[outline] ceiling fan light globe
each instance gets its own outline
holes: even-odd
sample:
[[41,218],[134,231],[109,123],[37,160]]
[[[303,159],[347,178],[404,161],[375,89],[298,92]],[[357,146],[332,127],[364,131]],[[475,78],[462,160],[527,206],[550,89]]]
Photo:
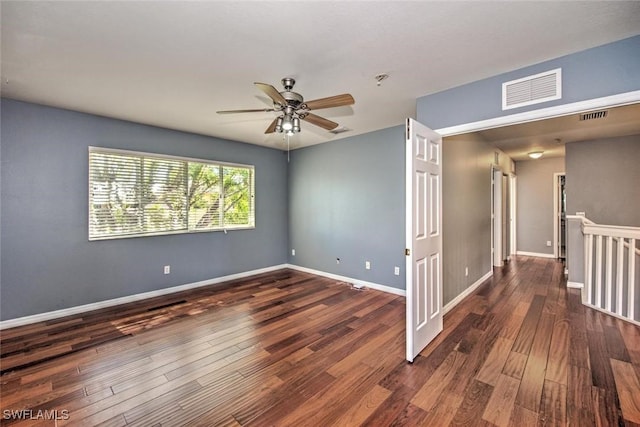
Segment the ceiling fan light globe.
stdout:
[[282,125],[283,123],[283,119],[282,117],[278,117],[276,121],[275,129],[275,132],[281,133],[283,129]]
[[289,131],[293,129],[293,124],[292,120],[290,116],[285,116],[282,122],[282,129],[286,131]]

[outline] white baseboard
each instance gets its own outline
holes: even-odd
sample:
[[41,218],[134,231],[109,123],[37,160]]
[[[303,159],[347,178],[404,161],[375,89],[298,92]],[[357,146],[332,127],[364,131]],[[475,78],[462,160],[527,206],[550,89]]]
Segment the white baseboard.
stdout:
[[291,264],[286,267],[296,270],[345,282],[351,283],[356,287],[365,287],[389,293],[401,296],[406,296],[406,292],[405,290],[375,283],[352,278],[322,271],[312,269]]
[[553,254],[537,253],[533,252],[517,251],[517,255],[528,256],[534,257],[549,258],[555,259],[557,257]]
[[[51,320],[63,317],[132,302],[215,284],[281,269],[288,268],[353,284],[356,287],[365,287],[400,296],[406,297],[406,290],[326,272],[290,264],[282,264],[273,266],[225,276],[153,291],[77,306],[8,320],[0,321],[0,330]],[[445,314],[472,292],[494,273],[489,271],[443,308]]]
[[571,288],[580,289],[584,288],[584,284],[579,282],[575,282],[569,281],[567,283],[567,288]]
[[6,329],[49,320],[117,305],[128,303],[196,288],[238,279],[258,274],[269,272],[289,267],[285,264],[273,266],[240,273],[228,275],[206,280],[153,291],[92,303],[49,312],[42,313],[8,320],[0,321],[0,330]]
[[473,292],[485,281],[493,275],[493,269],[484,275],[475,282],[469,287],[447,304],[443,308],[443,314],[445,314],[451,310],[465,298]]

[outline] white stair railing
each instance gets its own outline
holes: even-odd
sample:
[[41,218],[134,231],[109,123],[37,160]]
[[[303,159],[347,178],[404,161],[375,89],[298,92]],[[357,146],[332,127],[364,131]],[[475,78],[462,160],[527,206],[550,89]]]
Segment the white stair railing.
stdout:
[[640,318],[640,310],[636,301],[640,287],[640,250],[637,245],[640,241],[640,228],[605,225],[596,224],[585,218],[582,223],[582,231],[584,236],[585,272],[584,278],[585,282],[582,294],[583,303],[598,309],[637,323]]

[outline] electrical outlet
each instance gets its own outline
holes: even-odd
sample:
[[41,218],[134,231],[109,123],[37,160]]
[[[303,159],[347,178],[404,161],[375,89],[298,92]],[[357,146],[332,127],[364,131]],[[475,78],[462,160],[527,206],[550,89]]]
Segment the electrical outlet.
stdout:
[[170,265],[165,265],[164,268],[164,274],[166,275],[170,274]]
[[370,268],[371,270],[371,265],[370,261],[365,261],[365,269],[369,270]]
[[547,247],[551,247],[551,241],[546,241],[546,245]]
[[465,267],[465,277],[468,277],[469,274],[468,267]]
[[294,256],[296,255],[295,249],[292,249],[291,251],[291,255]]
[[394,275],[398,276],[399,274],[400,276],[400,267],[396,266],[395,268],[394,266]]

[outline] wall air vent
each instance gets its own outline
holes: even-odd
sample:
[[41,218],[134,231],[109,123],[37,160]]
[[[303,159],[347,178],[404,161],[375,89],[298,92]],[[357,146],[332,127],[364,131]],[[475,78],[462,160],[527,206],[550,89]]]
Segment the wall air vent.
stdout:
[[561,68],[553,70],[511,81],[502,84],[502,110],[511,109],[558,99],[562,98],[561,83]]
[[584,121],[598,119],[606,118],[609,111],[605,110],[600,110],[602,111],[597,111],[593,112],[585,113],[579,115],[579,121]]

